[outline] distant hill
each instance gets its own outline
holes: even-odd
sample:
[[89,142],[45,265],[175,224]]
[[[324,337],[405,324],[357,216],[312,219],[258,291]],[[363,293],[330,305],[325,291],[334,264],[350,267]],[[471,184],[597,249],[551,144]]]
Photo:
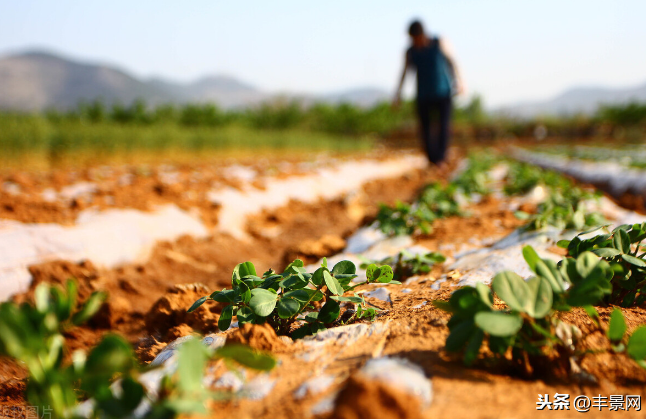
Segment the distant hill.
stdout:
[[41,52],[31,52],[0,59],[0,108],[23,110],[37,110],[49,107],[68,108],[75,106],[82,99],[90,100],[101,97],[107,102],[120,101],[128,104],[140,96],[153,104],[173,99],[171,95],[135,78],[120,70],[102,65],[85,64],[68,60],[52,54]]
[[161,79],[152,79],[149,84],[164,91],[171,93],[177,102],[205,103],[210,102],[215,103],[224,108],[238,108],[256,104],[268,99],[268,95],[249,85],[227,76],[212,76],[202,78],[194,82],[186,84],[176,83]]
[[358,88],[326,95],[320,97],[321,100],[329,103],[336,104],[345,102],[367,107],[383,101],[386,101],[392,98],[392,94],[390,94],[381,89],[369,87]]
[[[30,111],[50,108],[67,109],[75,107],[81,101],[90,101],[100,99],[109,104],[118,102],[127,105],[140,98],[152,105],[164,103],[215,103],[224,108],[237,108],[251,106],[276,98],[272,95],[231,77],[223,76],[208,76],[190,83],[180,83],[158,78],[146,80],[140,80],[124,71],[104,64],[85,63],[70,59],[49,52],[35,51],[7,56],[0,58],[0,109],[25,110]],[[362,106],[370,106],[388,96],[385,92],[374,88],[362,88],[321,96],[280,94],[281,100],[292,99],[299,100],[306,104],[319,101],[333,103],[347,102]]]
[[498,113],[526,118],[542,115],[559,115],[590,114],[594,113],[600,105],[607,105],[627,103],[633,101],[642,102],[646,102],[646,84],[629,88],[598,88],[592,87],[586,88],[582,87],[568,90],[550,100],[538,102],[523,102],[511,105],[504,106],[497,110]]

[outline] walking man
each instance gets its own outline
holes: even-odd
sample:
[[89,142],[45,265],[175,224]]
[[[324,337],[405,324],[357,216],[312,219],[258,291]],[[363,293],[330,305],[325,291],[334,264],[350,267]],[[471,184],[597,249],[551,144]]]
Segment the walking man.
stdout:
[[408,70],[413,67],[417,73],[417,96],[416,101],[419,124],[420,134],[424,149],[430,162],[439,166],[445,159],[449,141],[452,103],[452,96],[463,92],[463,85],[458,68],[446,41],[435,37],[428,37],[425,33],[421,22],[415,20],[410,26],[408,31],[413,44],[406,51],[404,67],[396,94],[393,103],[393,107],[398,107],[401,100],[401,91]]

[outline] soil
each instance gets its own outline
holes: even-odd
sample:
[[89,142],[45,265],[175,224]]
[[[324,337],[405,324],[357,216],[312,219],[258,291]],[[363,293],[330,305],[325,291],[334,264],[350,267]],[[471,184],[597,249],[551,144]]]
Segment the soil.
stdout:
[[244,324],[243,326],[234,330],[229,335],[228,333],[225,345],[234,344],[241,344],[246,345],[254,349],[275,353],[279,353],[285,350],[287,346],[287,344],[277,336],[273,328],[268,324],[258,325]]
[[[278,160],[243,158],[182,164],[103,166],[80,169],[57,169],[49,171],[0,171],[0,219],[10,219],[28,223],[55,223],[65,225],[72,225],[81,211],[91,208],[101,210],[109,208],[128,208],[149,211],[160,205],[173,203],[186,210],[198,210],[204,222],[210,227],[217,225],[218,206],[208,199],[209,192],[225,188],[247,188],[264,189],[265,182],[271,179],[308,175],[321,168],[330,167],[355,157],[351,155],[335,155],[319,153],[308,159],[301,157],[282,157]],[[381,160],[392,157],[392,153],[377,150],[361,157],[376,160]],[[79,193],[64,192],[66,187],[77,186],[84,184],[90,189]],[[245,181],[246,176],[256,176],[253,180]]]
[[[316,417],[353,418],[413,418],[417,417],[490,418],[539,417],[547,413],[535,410],[539,394],[567,393],[574,397],[619,394],[646,395],[646,372],[624,356],[613,354],[588,354],[578,364],[597,379],[596,384],[553,373],[548,369],[535,368],[531,377],[505,365],[486,360],[483,352],[473,368],[465,368],[460,359],[443,351],[449,315],[432,305],[433,299],[448,300],[461,273],[447,271],[443,265],[436,265],[430,273],[402,286],[388,285],[392,304],[369,298],[370,303],[386,311],[376,320],[388,323],[388,333],[365,338],[358,344],[345,346],[332,343],[315,355],[315,362],[308,362],[298,355],[306,349],[302,343],[279,337],[268,326],[247,326],[227,332],[227,343],[245,343],[256,349],[273,352],[280,364],[269,376],[278,379],[269,397],[260,400],[238,399],[210,403],[220,416],[259,419],[281,417],[308,417],[313,406],[338,393],[335,410]],[[108,270],[96,268],[90,262],[74,263],[59,261],[29,267],[34,279],[29,292],[13,297],[16,302],[32,300],[34,286],[43,281],[62,283],[72,275],[79,280],[79,297],[84,300],[92,291],[104,290],[109,293],[108,303],[90,324],[75,329],[66,335],[70,350],[93,347],[106,332],[120,333],[133,343],[142,362],[149,362],[170,340],[196,332],[209,333],[215,331],[220,308],[210,301],[191,314],[184,311],[198,298],[229,285],[231,272],[236,264],[246,260],[252,261],[260,273],[271,267],[278,271],[297,256],[309,263],[337,252],[356,229],[374,218],[378,203],[413,199],[424,184],[434,180],[445,180],[448,172],[429,169],[398,178],[371,182],[356,196],[310,204],[294,202],[279,210],[262,212],[250,218],[248,224],[249,239],[245,241],[223,234],[215,234],[204,239],[187,237],[157,245],[148,262]],[[478,240],[493,240],[509,233],[523,223],[494,198],[488,197],[469,208],[471,215],[437,220],[430,235],[414,237],[417,243],[449,256]],[[368,359],[384,355],[405,358],[420,366],[433,385],[433,403],[426,409],[402,390],[386,384],[369,383],[357,372]],[[0,363],[0,407],[24,406],[25,371],[10,360],[2,359]],[[584,332],[591,332],[584,342],[589,349],[607,348],[605,335],[593,331],[593,324],[584,312],[575,310],[563,316],[563,320],[576,325]],[[329,388],[301,399],[294,394],[304,381],[323,374],[335,376]],[[629,330],[646,323],[646,313],[643,308],[624,310]],[[49,220],[44,211],[26,218],[31,222]],[[561,417],[578,417],[579,413],[573,410],[549,413]],[[435,290],[430,287],[443,273],[450,278]],[[601,318],[606,322],[613,308],[599,307]],[[643,412],[612,412],[620,417],[637,417]],[[593,409],[587,414],[593,417],[606,416],[608,412]],[[212,367],[221,373],[225,370],[221,362]],[[73,212],[57,221],[73,220]]]
[[330,417],[334,419],[368,419],[372,418],[395,419],[415,419],[421,416],[422,408],[421,403],[404,392],[380,382],[371,381],[358,375],[353,375],[347,381],[338,396],[334,412]]

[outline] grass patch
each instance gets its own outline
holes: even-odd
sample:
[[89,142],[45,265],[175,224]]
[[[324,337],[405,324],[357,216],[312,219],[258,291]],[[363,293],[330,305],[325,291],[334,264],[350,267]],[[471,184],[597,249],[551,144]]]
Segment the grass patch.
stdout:
[[0,115],[0,163],[4,168],[28,166],[32,167],[83,166],[91,164],[121,162],[127,163],[153,159],[187,160],[193,158],[211,158],[221,156],[232,157],[263,153],[293,153],[319,151],[329,151],[343,153],[368,150],[375,144],[371,136],[355,137],[308,131],[300,129],[265,130],[233,124],[221,127],[211,127],[205,126],[189,127],[173,124],[134,125],[114,122],[90,123],[79,121],[68,121],[52,122],[41,116],[13,115]]

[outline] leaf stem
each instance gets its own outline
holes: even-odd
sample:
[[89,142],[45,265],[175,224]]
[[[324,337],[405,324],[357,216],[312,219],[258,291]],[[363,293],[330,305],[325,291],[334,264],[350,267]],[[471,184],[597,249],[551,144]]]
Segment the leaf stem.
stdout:
[[316,294],[320,291],[323,286],[323,283],[321,283],[316,289],[309,299],[298,312],[293,315],[290,319],[297,316],[302,313],[302,312],[310,303]]
[[353,290],[357,287],[368,284],[371,282],[368,280],[365,281],[360,283],[359,283],[347,289],[345,292],[348,292]]

